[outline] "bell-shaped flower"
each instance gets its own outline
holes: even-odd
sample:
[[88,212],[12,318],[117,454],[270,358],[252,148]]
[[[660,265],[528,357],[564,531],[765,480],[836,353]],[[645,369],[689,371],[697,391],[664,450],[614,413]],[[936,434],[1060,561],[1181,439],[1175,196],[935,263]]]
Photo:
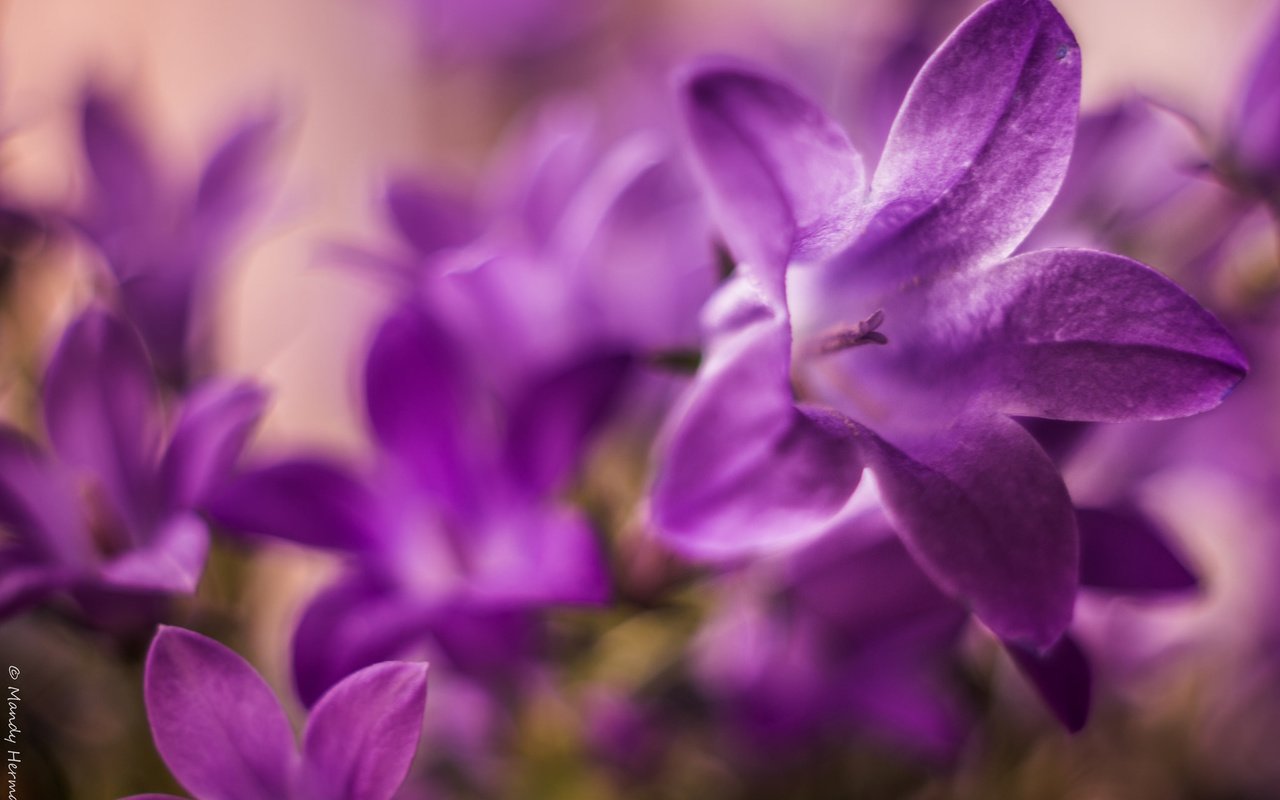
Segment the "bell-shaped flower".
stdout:
[[1219,323],[1176,285],[1149,268],[1121,257],[1087,250],[1048,250],[1009,257],[1047,208],[1063,179],[1076,125],[1081,55],[1069,28],[1048,0],[991,0],[962,24],[923,67],[904,102],[874,174],[869,178],[846,137],[816,104],[782,81],[738,65],[702,64],[683,82],[682,100],[689,139],[708,197],[737,264],[737,273],[706,308],[707,352],[699,378],[669,422],[652,496],[653,520],[665,539],[691,553],[714,557],[795,544],[820,534],[870,469],[893,527],[924,571],[1004,640],[1044,652],[1068,626],[1079,581],[1079,532],[1069,496],[1055,465],[1015,417],[1113,421],[1183,417],[1216,407],[1246,372],[1243,356]]
[[8,535],[0,544],[0,614],[8,614],[62,591],[70,592],[91,616],[103,622],[128,615],[124,608],[139,600],[193,592],[203,570],[210,534],[199,512],[212,489],[228,473],[262,411],[265,395],[251,384],[216,381],[201,385],[188,394],[167,437],[154,375],[139,337],[129,326],[99,308],[89,308],[68,326],[45,372],[40,403],[50,448],[46,450],[12,427],[0,428],[0,522]]
[[120,101],[95,88],[86,91],[80,114],[82,145],[89,168],[89,192],[76,223],[100,252],[117,291],[119,307],[141,334],[161,377],[180,388],[206,372],[210,281],[218,269],[225,265],[236,237],[262,200],[261,170],[278,125],[273,114],[244,117],[221,139],[192,179],[167,173]]

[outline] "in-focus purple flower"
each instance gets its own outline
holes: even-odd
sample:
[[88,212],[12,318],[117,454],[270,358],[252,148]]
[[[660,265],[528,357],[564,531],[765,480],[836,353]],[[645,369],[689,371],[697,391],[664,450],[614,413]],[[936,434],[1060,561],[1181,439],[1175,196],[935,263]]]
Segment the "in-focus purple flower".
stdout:
[[690,553],[715,557],[804,541],[822,532],[869,468],[894,529],[926,573],[1007,642],[1043,651],[1057,641],[1070,621],[1079,578],[1079,536],[1071,502],[1056,467],[1014,417],[1102,421],[1173,418],[1215,407],[1247,371],[1242,355],[1219,323],[1174,284],[1140,263],[1088,250],[1050,250],[1009,257],[1050,203],[1064,176],[1076,123],[1080,73],[1079,51],[1069,28],[1047,0],[992,0],[973,14],[930,59],[912,85],[871,180],[844,135],[815,104],[784,83],[739,65],[703,64],[685,81],[682,98],[689,138],[713,209],[739,267],[705,311],[708,346],[699,378],[670,421],[653,490],[653,518],[663,536]]
[[44,450],[14,428],[0,428],[0,519],[10,536],[0,544],[0,614],[8,614],[59,591],[70,591],[90,615],[105,622],[135,600],[193,591],[202,572],[209,542],[208,528],[197,512],[213,486],[228,472],[263,409],[264,395],[253,385],[220,381],[200,385],[187,396],[167,437],[154,375],[136,332],[106,312],[93,307],[71,322],[45,372],[41,400],[50,451]]
[[[246,660],[216,641],[185,629],[162,626],[151,646],[146,664],[145,701],[156,747],[177,780],[198,800],[391,800],[406,778],[418,745],[427,697],[427,664],[390,661],[370,666],[347,678],[327,692],[309,713],[300,752],[284,711],[267,684]],[[171,795],[136,795],[131,800],[160,800]]]
[[119,308],[141,333],[158,371],[167,381],[182,387],[207,369],[207,294],[213,273],[225,263],[237,234],[242,230],[261,196],[260,172],[277,127],[274,115],[255,115],[238,122],[219,143],[190,181],[166,173],[118,99],[92,88],[86,92],[81,108],[81,135],[91,179],[86,206],[76,222],[101,253],[117,288]]

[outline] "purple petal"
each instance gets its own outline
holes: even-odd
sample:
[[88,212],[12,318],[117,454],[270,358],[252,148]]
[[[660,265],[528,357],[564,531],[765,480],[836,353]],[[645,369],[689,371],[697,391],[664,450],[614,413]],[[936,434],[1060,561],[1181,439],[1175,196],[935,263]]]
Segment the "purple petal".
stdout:
[[1271,31],[1251,70],[1236,117],[1232,138],[1233,156],[1239,167],[1250,173],[1250,177],[1260,182],[1264,191],[1275,192],[1280,191],[1280,83],[1275,79],[1280,73],[1280,16],[1276,16]]
[[380,503],[369,488],[339,464],[316,458],[298,457],[244,470],[220,483],[210,495],[206,503],[208,512],[214,521],[234,531],[267,536],[317,547],[353,551],[363,550],[379,540]]
[[713,302],[721,331],[710,348],[697,380],[671,417],[652,493],[652,514],[659,533],[680,550],[705,556],[730,555],[809,538],[842,506],[858,484],[862,469],[848,421],[828,410],[794,406],[790,382],[790,336],[785,316],[764,304],[741,279],[727,285]]
[[927,274],[1006,256],[1026,236],[1050,204],[1064,177],[1072,146],[1079,99],[1080,54],[1072,32],[1048,0],[994,0],[979,8],[934,54],[917,77],[894,124],[873,181],[872,196],[877,212],[845,268],[852,273],[884,267],[890,279]]
[[88,530],[80,513],[79,504],[71,480],[22,434],[0,424],[0,523],[30,556],[38,556],[38,560],[62,564],[75,572],[90,566],[96,557]]
[[635,365],[633,357],[626,353],[600,353],[577,361],[543,376],[531,386],[513,403],[508,421],[506,459],[508,469],[536,497],[558,487],[580,464],[595,433],[607,421],[619,402]]
[[367,411],[375,437],[383,449],[410,468],[423,487],[463,508],[474,508],[479,504],[474,462],[478,455],[472,442],[474,418],[480,402],[464,355],[435,320],[416,308],[404,307],[384,320],[376,334],[365,364],[364,381]]
[[0,547],[0,620],[39,602],[48,595],[68,585],[74,577],[67,569],[31,558],[30,554],[18,547]]
[[1082,730],[1088,719],[1091,699],[1092,675],[1087,656],[1070,635],[1063,637],[1043,654],[1015,645],[1008,646],[1007,650],[1022,673],[1031,683],[1057,719],[1072,733]]
[[1079,559],[1076,523],[1069,496],[1054,465],[1025,430],[1005,417],[964,418],[914,447],[911,456],[865,429],[863,439],[868,465],[874,472],[888,516],[918,562],[943,590],[970,606],[974,613],[1002,638],[1041,649],[1054,643],[1070,623],[1078,582]]
[[279,127],[279,121],[275,113],[264,113],[249,117],[234,127],[211,155],[200,176],[196,189],[195,210],[205,224],[218,231],[225,232],[225,226],[243,215],[252,205],[263,164]]
[[467,601],[478,605],[503,607],[555,604],[602,604],[610,595],[610,581],[602,544],[584,517],[575,509],[540,509],[515,506],[492,518],[482,531],[476,531],[469,555],[469,575],[465,585]]
[[1149,517],[1133,509],[1077,509],[1077,517],[1081,541],[1081,585],[1128,595],[1141,595],[1188,591],[1198,587],[1197,578],[1167,544],[1165,536]]
[[140,516],[148,504],[145,484],[157,458],[159,412],[157,391],[142,343],[133,330],[101,309],[89,308],[68,326],[47,368],[43,386],[43,410],[50,441],[64,462],[100,480],[116,510],[131,526],[142,527]]
[[209,532],[203,520],[193,514],[183,514],[161,524],[154,540],[142,547],[131,550],[101,567],[99,577],[102,582],[114,588],[134,591],[190,594],[194,592],[203,571],[209,547]]
[[262,389],[250,383],[215,381],[198,387],[184,401],[179,419],[164,456],[161,468],[166,484],[168,502],[173,509],[190,508],[202,502],[211,488],[228,475],[242,451],[251,431],[263,413],[267,397]]
[[480,232],[471,207],[462,199],[410,177],[400,177],[390,181],[385,191],[384,202],[387,214],[399,235],[411,246],[416,255],[424,257],[436,254],[440,251],[462,246],[472,241]]
[[986,385],[987,402],[1009,414],[1089,421],[1117,421],[1173,418],[1199,413],[1217,406],[1248,371],[1243,354],[1220,323],[1191,297],[1154,270],[1119,256],[1084,250],[1051,250],[1022,255],[990,269],[965,272],[944,289],[955,311],[939,313],[943,321],[966,318],[970,328],[956,348],[973,348],[956,361],[981,360],[981,366],[970,367]]
[[157,201],[159,182],[143,140],[116,99],[92,87],[85,93],[81,108],[81,132],[85,154],[93,174],[99,196],[100,213],[125,219],[142,214]]
[[295,629],[292,646],[294,683],[300,700],[309,706],[317,702],[325,692],[344,678],[365,667],[403,655],[424,638],[435,610],[411,597],[365,576],[357,575],[338,583],[320,593],[307,606]]
[[368,667],[347,678],[327,692],[311,712],[304,736],[304,786],[308,787],[307,796],[321,800],[390,800],[406,777],[421,735],[427,692],[427,665],[422,663],[388,662]]
[[178,781],[201,800],[278,800],[288,796],[297,760],[294,738],[284,713],[267,684],[243,658],[215,641],[187,630],[162,626],[153,642],[147,660],[145,684],[146,705],[156,747]]
[[692,146],[721,229],[736,259],[762,271],[760,279],[781,297],[781,272],[792,258],[809,259],[831,252],[849,239],[865,196],[865,179],[862,161],[838,125],[828,118],[819,106],[782,81],[741,67],[709,66],[696,70],[684,83],[681,106]]

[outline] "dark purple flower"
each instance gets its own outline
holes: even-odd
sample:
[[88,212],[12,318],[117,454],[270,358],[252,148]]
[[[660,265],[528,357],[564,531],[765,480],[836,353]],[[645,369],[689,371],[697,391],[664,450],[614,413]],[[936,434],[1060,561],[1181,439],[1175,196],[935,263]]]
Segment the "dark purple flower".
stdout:
[[[151,646],[146,665],[145,700],[156,747],[178,781],[199,800],[391,800],[405,779],[418,746],[427,696],[427,664],[390,661],[370,666],[342,681],[323,696],[308,715],[300,752],[284,711],[265,682],[247,661],[216,641],[182,628],[161,627]],[[167,795],[140,795],[131,799],[171,798]]]
[[184,401],[170,432],[165,435],[158,391],[140,339],[130,327],[100,309],[89,309],[70,324],[45,371],[41,404],[51,452],[44,451],[16,429],[0,429],[0,517],[11,537],[0,545],[0,613],[8,614],[62,589],[74,593],[92,614],[108,613],[110,601],[193,592],[203,569],[210,535],[198,512],[211,489],[231,467],[264,406],[263,392],[248,384],[217,381],[197,387]]
[[803,541],[821,532],[869,468],[893,526],[927,574],[1008,642],[1043,650],[1058,640],[1070,621],[1079,577],[1079,539],[1070,498],[1052,461],[1012,416],[1099,421],[1172,418],[1214,408],[1246,372],[1243,357],[1218,322],[1176,286],[1145,266],[1117,256],[1082,250],[1050,250],[1008,258],[1050,203],[1063,178],[1076,124],[1080,68],[1078,47],[1062,18],[1046,0],[993,0],[974,13],[929,60],[909,92],[871,180],[844,135],[816,105],[782,82],[739,66],[703,65],[684,82],[683,99],[689,134],[710,200],[739,267],[705,311],[708,345],[700,378],[672,417],[653,493],[653,519],[664,536],[693,554],[728,554]]
[[220,141],[193,179],[180,181],[163,169],[117,99],[91,88],[81,106],[81,134],[91,179],[89,197],[77,223],[101,253],[117,288],[119,307],[140,332],[162,377],[182,387],[207,367],[205,317],[209,282],[214,272],[225,263],[235,238],[260,198],[260,170],[277,127],[274,115],[247,116]]

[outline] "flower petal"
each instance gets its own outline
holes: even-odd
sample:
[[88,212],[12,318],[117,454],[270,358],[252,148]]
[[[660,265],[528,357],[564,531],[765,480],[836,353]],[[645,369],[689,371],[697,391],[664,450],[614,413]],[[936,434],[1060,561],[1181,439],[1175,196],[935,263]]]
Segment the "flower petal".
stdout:
[[943,590],[970,606],[974,613],[1003,639],[1042,649],[1054,643],[1070,623],[1078,582],[1079,559],[1076,523],[1069,496],[1054,465],[1025,430],[1005,417],[964,417],[949,428],[913,444],[909,454],[864,428],[862,437],[867,465],[873,470],[888,516],[920,565]]
[[300,700],[307,706],[313,705],[332,687],[346,677],[368,666],[404,655],[425,637],[435,609],[366,575],[357,573],[347,577],[321,592],[308,604],[294,631],[292,646],[294,683]]
[[227,475],[239,457],[251,431],[262,415],[266,401],[266,394],[259,386],[246,382],[213,381],[195,389],[184,401],[179,419],[164,456],[161,469],[166,484],[167,501],[173,509],[190,508],[200,503],[215,483]]
[[23,434],[5,425],[0,425],[0,525],[17,540],[18,545],[32,557],[38,556],[38,560],[59,563],[73,570],[87,568],[94,562],[95,556],[89,532],[79,512],[79,505],[69,478]]
[[938,315],[943,322],[968,319],[968,331],[957,337],[955,349],[972,348],[956,362],[981,361],[972,371],[985,384],[986,402],[1008,414],[1088,421],[1115,421],[1165,419],[1191,415],[1215,408],[1248,371],[1243,354],[1216,318],[1169,280],[1148,267],[1116,255],[1084,250],[1048,250],[1019,256],[990,269],[966,272],[945,287],[951,309]]
[[520,607],[553,604],[602,604],[608,600],[610,592],[609,573],[602,544],[582,514],[575,509],[557,508],[544,509],[515,506],[490,520],[483,531],[477,531],[468,558],[469,575],[463,586],[467,602],[484,607]]
[[[1272,24],[1271,31],[1250,72],[1232,130],[1232,156],[1253,180],[1258,181],[1262,189],[1273,194],[1280,193],[1280,89],[1275,76],[1280,73],[1280,15]],[[1280,197],[1272,197],[1276,202],[1280,202]]]
[[157,749],[180,784],[202,800],[277,800],[288,796],[297,758],[292,732],[284,713],[268,686],[251,666],[237,654],[213,640],[190,631],[163,625],[153,642],[147,659],[145,693],[147,709]]
[[118,514],[135,528],[144,527],[149,477],[157,456],[159,408],[157,390],[142,342],[131,328],[100,308],[88,308],[68,326],[45,372],[42,397],[45,422],[53,446],[63,461],[101,481]]
[[169,520],[160,526],[155,539],[142,547],[131,550],[102,566],[98,574],[102,582],[114,588],[135,591],[190,594],[194,592],[203,571],[209,547],[209,533],[204,521],[194,514],[183,514]]
[[661,461],[652,490],[652,514],[660,534],[679,550],[703,556],[727,556],[810,538],[844,504],[859,482],[862,466],[848,421],[831,410],[794,406],[789,379],[790,335],[785,314],[770,308],[745,280],[728,283],[712,304],[720,331],[710,346],[698,378],[668,422]]
[[464,354],[447,333],[431,316],[419,309],[406,306],[386,318],[376,333],[365,364],[364,383],[367,412],[376,439],[383,449],[409,468],[422,486],[440,499],[471,510],[480,505],[476,461],[478,454],[474,427],[481,401]]
[[125,219],[143,214],[157,200],[159,184],[154,165],[142,139],[117,99],[96,88],[90,87],[85,93],[81,107],[81,133],[84,151],[96,185],[99,212]]
[[916,79],[893,126],[872,183],[872,205],[878,210],[844,268],[851,272],[886,270],[891,281],[1004,257],[1028,234],[1048,207],[1064,177],[1072,147],[1080,90],[1080,53],[1072,33],[1049,0],[991,0],[964,22],[927,62]]
[[345,679],[328,691],[311,712],[304,736],[304,786],[308,787],[306,796],[318,800],[390,800],[406,777],[420,739],[427,696],[427,665],[423,663],[387,662],[368,667]]
[[279,127],[279,119],[274,111],[247,116],[228,133],[209,158],[202,171],[196,188],[195,211],[204,227],[203,233],[207,236],[225,234],[227,226],[242,217],[253,204],[263,164]]
[[1077,509],[1077,517],[1081,539],[1081,585],[1128,595],[1141,595],[1194,590],[1198,585],[1197,577],[1167,545],[1164,535],[1150,518],[1135,509]]
[[386,187],[383,199],[386,214],[400,236],[418,257],[428,257],[445,250],[463,246],[474,239],[480,231],[472,209],[462,198],[412,177],[402,176],[390,180]]
[[1087,722],[1091,703],[1092,675],[1088,659],[1084,652],[1071,636],[1066,635],[1041,655],[1021,645],[1008,646],[1007,650],[1020,671],[1031,683],[1057,719],[1072,733],[1081,731]]
[[550,372],[526,388],[511,408],[507,429],[506,464],[511,473],[535,496],[554,490],[580,465],[593,435],[608,419],[620,400],[635,365],[634,357],[624,352],[604,352],[577,360]]
[[685,124],[715,214],[728,245],[738,261],[763,271],[759,278],[780,293],[782,271],[791,259],[808,259],[831,253],[848,240],[865,196],[865,177],[862,161],[842,131],[819,106],[782,81],[742,66],[702,66],[685,80],[681,97]]
[[379,501],[368,487],[339,464],[318,458],[298,457],[243,470],[219,484],[207,499],[207,510],[213,520],[233,531],[267,536],[317,547],[353,551],[364,550],[379,540]]

